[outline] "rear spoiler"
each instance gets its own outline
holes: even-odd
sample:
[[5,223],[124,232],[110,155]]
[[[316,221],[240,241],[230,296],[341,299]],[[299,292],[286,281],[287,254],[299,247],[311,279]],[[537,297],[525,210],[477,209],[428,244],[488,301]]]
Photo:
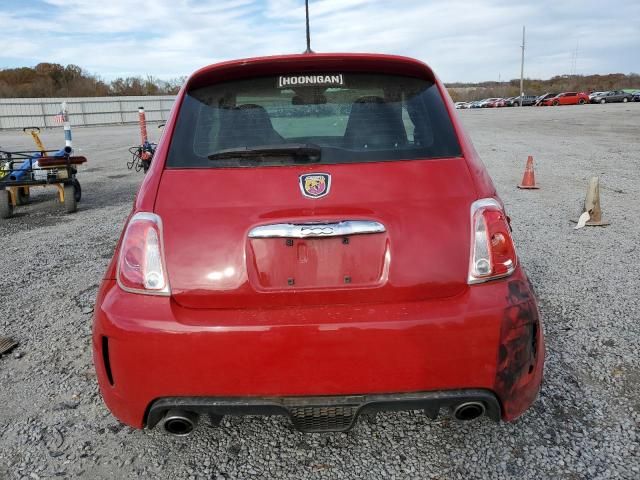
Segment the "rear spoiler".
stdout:
[[233,80],[278,74],[319,72],[357,72],[394,74],[421,78],[436,82],[434,72],[425,64],[412,58],[392,55],[372,54],[299,54],[293,55],[261,57],[231,61],[207,66],[193,73],[185,85],[185,90],[188,91],[213,84]]

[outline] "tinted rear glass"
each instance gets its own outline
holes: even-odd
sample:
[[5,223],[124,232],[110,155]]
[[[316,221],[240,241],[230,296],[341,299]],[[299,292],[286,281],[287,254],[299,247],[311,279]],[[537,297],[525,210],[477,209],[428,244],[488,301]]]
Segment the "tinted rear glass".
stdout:
[[461,155],[454,129],[436,85],[426,80],[390,75],[351,73],[337,74],[329,73],[298,76],[278,76],[254,78],[216,84],[188,92],[181,107],[169,152],[167,166],[175,168],[200,168],[292,164],[295,160],[293,156],[281,155],[254,156],[250,159],[228,157],[209,160],[208,156],[226,150],[295,144],[312,145],[321,151],[319,163],[323,164],[453,157]]

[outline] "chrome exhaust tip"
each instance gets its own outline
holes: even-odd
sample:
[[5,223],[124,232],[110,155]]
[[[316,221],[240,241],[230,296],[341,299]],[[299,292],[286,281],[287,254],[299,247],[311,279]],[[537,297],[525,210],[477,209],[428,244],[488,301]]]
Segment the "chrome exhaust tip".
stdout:
[[480,417],[485,414],[486,409],[483,403],[474,401],[469,402],[465,402],[460,404],[455,407],[453,414],[456,419],[460,421],[470,421]]
[[163,420],[163,427],[166,432],[172,435],[179,436],[187,436],[193,431],[197,423],[198,415],[192,412],[187,412],[180,410],[174,409],[167,412]]

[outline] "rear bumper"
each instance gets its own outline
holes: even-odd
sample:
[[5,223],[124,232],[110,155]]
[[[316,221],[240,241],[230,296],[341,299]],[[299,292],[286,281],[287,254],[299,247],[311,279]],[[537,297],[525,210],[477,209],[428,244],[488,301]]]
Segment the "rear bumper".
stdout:
[[499,421],[501,416],[500,405],[495,395],[487,390],[472,390],[466,390],[421,392],[411,393],[308,397],[273,397],[269,398],[251,397],[226,398],[210,397],[177,397],[158,399],[151,404],[147,417],[147,426],[152,429],[172,410],[180,410],[219,418],[226,415],[288,415],[296,429],[305,432],[348,431],[355,423],[359,415],[381,411],[424,410],[426,415],[432,419],[436,418],[440,409],[448,407],[453,408],[459,405],[471,403],[482,404],[485,415],[495,421]]
[[124,292],[110,279],[102,283],[96,304],[93,339],[94,360],[101,391],[106,404],[121,421],[135,427],[151,426],[158,419],[148,414],[160,399],[208,399],[209,407],[219,399],[240,399],[320,397],[364,396],[426,392],[442,392],[453,395],[459,390],[481,390],[496,396],[503,420],[513,420],[523,413],[535,399],[541,383],[544,357],[544,343],[534,295],[524,274],[518,269],[510,278],[468,288],[463,295],[446,299],[390,304],[317,306],[255,310],[198,310],[182,308],[169,298],[139,295]]

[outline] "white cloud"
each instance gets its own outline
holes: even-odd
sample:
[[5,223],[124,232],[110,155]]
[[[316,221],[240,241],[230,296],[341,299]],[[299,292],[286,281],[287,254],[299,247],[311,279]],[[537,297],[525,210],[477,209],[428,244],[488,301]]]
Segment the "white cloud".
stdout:
[[[640,72],[640,31],[632,19],[640,18],[640,3],[634,0],[622,1],[611,9],[576,0],[527,2],[492,0],[407,0],[390,2],[382,0],[311,0],[312,48],[317,51],[370,51],[414,56],[430,64],[444,81],[472,81],[514,78],[519,75],[521,29],[523,23],[528,24],[526,74],[530,77],[547,77],[570,72],[574,53],[578,44],[577,73]],[[110,79],[122,75],[153,75],[166,78],[185,75],[206,64],[222,60],[259,55],[301,52],[304,48],[304,2],[300,0],[107,0],[44,0],[46,15],[32,4],[10,8],[0,5],[0,23],[3,27],[3,47],[0,58],[3,65],[31,65],[43,61],[75,64]]]

